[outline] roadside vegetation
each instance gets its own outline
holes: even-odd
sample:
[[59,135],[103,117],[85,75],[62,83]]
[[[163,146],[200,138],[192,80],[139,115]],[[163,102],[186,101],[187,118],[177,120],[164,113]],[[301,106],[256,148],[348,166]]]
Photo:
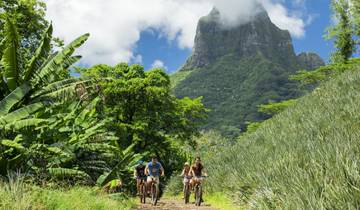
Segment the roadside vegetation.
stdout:
[[[333,0],[333,10],[339,21],[329,29],[328,37],[334,40],[336,50],[330,63],[313,71],[300,71],[289,78],[298,82],[297,92],[309,92],[303,97],[249,108],[259,111],[259,115],[267,115],[268,121],[248,122],[247,131],[234,138],[228,139],[215,130],[200,131],[208,111],[199,98],[176,98],[173,94],[173,86],[169,76],[161,69],[146,70],[141,66],[122,63],[112,66],[101,64],[86,68],[74,66],[82,57],[75,54],[76,49],[85,44],[90,34],[84,34],[68,44],[52,36],[53,26],[45,19],[46,5],[40,0],[17,1],[5,0],[0,3],[0,209],[130,209],[134,204],[131,197],[135,194],[135,182],[132,178],[132,172],[138,160],[147,158],[153,154],[157,155],[165,167],[167,184],[166,195],[178,196],[182,189],[181,179],[178,175],[185,161],[192,162],[195,156],[201,156],[210,175],[204,184],[206,201],[224,209],[244,208],[255,209],[360,209],[360,167],[359,155],[360,121],[360,60],[353,55],[359,50],[360,6],[359,1]],[[186,72],[174,76],[175,83],[188,76]],[[225,128],[232,137],[240,130]],[[72,76],[75,71],[81,76]]]
[[[177,145],[187,142],[191,144],[191,137],[199,133],[198,128],[206,116],[207,111],[202,104],[200,98],[195,99],[185,98],[179,99],[172,95],[170,77],[161,69],[145,70],[142,66],[120,63],[114,66],[98,65],[87,68],[76,67],[75,65],[82,57],[75,54],[76,49],[85,44],[90,34],[84,34],[68,44],[52,36],[53,27],[45,18],[46,7],[42,1],[19,1],[5,0],[0,3],[0,151],[1,209],[98,209],[121,209],[132,206],[127,196],[135,195],[135,182],[132,178],[133,169],[138,160],[147,158],[152,154],[157,155],[162,162],[169,176],[175,168],[179,166],[184,158]],[[81,76],[72,76],[76,70]]]

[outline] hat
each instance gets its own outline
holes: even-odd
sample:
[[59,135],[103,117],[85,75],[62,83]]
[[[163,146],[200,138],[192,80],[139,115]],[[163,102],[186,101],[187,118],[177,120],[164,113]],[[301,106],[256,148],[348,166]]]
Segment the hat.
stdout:
[[190,165],[189,162],[185,162],[184,165],[184,166],[188,165],[189,166]]

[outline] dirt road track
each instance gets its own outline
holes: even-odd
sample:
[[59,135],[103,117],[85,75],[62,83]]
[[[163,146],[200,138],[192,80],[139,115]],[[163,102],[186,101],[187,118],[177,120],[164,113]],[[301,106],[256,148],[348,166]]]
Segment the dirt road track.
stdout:
[[[158,202],[157,206],[153,206],[149,203],[140,205],[140,204],[132,210],[217,210],[217,209],[212,207],[209,205],[205,203],[203,204],[199,207],[195,206],[194,203],[191,203],[186,205],[180,200],[162,199]],[[150,202],[150,200],[149,200],[146,202]]]

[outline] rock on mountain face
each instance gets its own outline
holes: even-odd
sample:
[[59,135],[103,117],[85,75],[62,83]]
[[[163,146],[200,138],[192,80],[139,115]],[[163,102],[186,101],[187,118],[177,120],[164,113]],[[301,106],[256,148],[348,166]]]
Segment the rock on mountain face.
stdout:
[[177,82],[173,92],[179,97],[196,97],[203,96],[203,103],[211,110],[205,129],[216,129],[229,136],[235,136],[246,127],[246,123],[265,119],[269,117],[257,111],[257,106],[272,101],[279,101],[301,96],[295,83],[288,80],[289,75],[294,74],[297,70],[314,68],[324,64],[320,57],[312,53],[303,53],[297,56],[294,51],[290,34],[288,31],[280,29],[272,23],[266,11],[263,10],[246,23],[235,27],[230,27],[223,23],[219,10],[213,9],[208,16],[202,17],[198,24],[193,53],[180,70],[172,76]]
[[312,52],[308,53],[300,53],[297,57],[299,63],[302,68],[305,69],[310,70],[308,69],[313,69],[317,68],[321,66],[324,66],[325,64],[321,57],[315,53],[311,53]]
[[213,9],[209,15],[200,19],[198,24],[193,53],[191,57],[187,61],[181,70],[192,70],[190,69],[205,67],[211,64],[219,58],[230,53],[235,55],[240,58],[252,56],[257,54],[260,52],[267,58],[282,63],[285,61],[290,64],[296,59],[291,39],[289,32],[278,28],[272,23],[266,11],[264,10],[255,16],[249,23],[233,28],[228,27],[222,22],[219,10]]

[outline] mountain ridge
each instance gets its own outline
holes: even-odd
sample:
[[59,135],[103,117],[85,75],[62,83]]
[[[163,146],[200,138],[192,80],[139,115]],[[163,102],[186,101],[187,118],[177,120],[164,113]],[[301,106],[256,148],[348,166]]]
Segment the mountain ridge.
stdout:
[[246,123],[265,119],[269,116],[257,112],[257,106],[270,101],[279,101],[297,97],[303,94],[294,82],[287,79],[290,75],[301,69],[311,69],[324,65],[322,59],[314,53],[305,53],[295,54],[290,33],[277,27],[270,19],[266,11],[262,10],[248,22],[235,27],[228,27],[221,20],[221,13],[214,8],[208,16],[203,17],[199,20],[193,52],[181,69],[171,77],[177,81],[174,87],[174,94],[179,97],[188,96],[192,98],[202,96],[204,104],[211,110],[204,129],[216,129],[229,136],[235,136],[246,129]]

